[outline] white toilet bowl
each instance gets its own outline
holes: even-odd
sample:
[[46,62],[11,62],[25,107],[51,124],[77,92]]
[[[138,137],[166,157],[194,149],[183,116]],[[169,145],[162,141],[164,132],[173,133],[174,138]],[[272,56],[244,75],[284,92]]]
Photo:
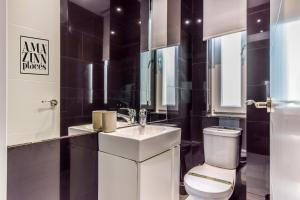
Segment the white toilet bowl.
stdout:
[[241,134],[241,129],[237,129],[221,127],[211,127],[203,129],[204,137],[204,148],[205,162],[203,165],[194,167],[185,175],[184,180],[185,188],[189,196],[188,200],[228,200],[233,193],[235,185],[236,173],[236,169],[238,165],[239,161],[239,138]]
[[209,164],[202,164],[204,165],[194,167],[185,175],[184,180],[185,188],[187,192],[190,196],[189,196],[188,200],[228,200],[233,193],[235,184],[236,172],[235,168],[231,170],[229,169],[224,169],[208,165]]

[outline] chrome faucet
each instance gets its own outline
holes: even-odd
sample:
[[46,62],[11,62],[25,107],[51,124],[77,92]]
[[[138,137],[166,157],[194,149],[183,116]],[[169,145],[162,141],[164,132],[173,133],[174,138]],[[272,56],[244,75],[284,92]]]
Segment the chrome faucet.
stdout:
[[135,109],[125,108],[120,108],[120,110],[124,110],[128,111],[128,115],[126,115],[118,113],[117,116],[125,120],[126,120],[127,123],[131,124],[135,123],[136,111]]
[[147,122],[147,110],[145,108],[141,108],[143,109],[140,109],[139,116],[139,124],[143,127],[145,127]]

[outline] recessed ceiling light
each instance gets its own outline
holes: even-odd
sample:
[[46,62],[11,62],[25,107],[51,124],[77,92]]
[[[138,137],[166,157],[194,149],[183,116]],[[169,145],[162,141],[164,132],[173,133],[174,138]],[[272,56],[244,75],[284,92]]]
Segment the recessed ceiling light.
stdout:
[[111,35],[115,35],[116,33],[116,32],[112,30],[110,33]]
[[260,33],[263,33],[265,31],[261,30],[260,29]]
[[256,20],[257,23],[261,23],[262,20],[260,18]]
[[116,7],[116,12],[120,12],[118,13],[122,12],[122,8],[120,7]]
[[192,22],[188,19],[187,20],[186,19],[184,23],[186,24],[184,25],[188,25]]
[[202,23],[202,19],[200,18],[198,19],[197,20],[198,25],[199,24]]
[[140,21],[139,19],[138,24],[141,24],[141,20]]

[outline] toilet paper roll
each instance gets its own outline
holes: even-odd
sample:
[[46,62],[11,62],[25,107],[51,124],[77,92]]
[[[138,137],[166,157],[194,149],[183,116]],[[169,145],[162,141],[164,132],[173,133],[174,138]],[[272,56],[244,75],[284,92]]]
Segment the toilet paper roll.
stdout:
[[103,113],[107,112],[104,110],[97,110],[92,112],[92,117],[93,129],[96,130],[102,130],[103,128],[103,122],[102,124],[103,118]]
[[108,111],[103,113],[102,118],[103,132],[106,132],[107,133],[116,131],[117,125],[117,112],[115,111]]

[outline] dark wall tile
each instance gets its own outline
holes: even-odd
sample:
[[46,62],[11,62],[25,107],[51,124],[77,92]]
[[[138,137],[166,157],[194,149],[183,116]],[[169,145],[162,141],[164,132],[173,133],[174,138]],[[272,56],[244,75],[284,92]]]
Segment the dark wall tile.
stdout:
[[192,86],[193,90],[203,90],[207,88],[205,88],[206,78],[206,67],[207,63],[205,62],[206,63],[201,63],[193,64],[192,67]]
[[269,48],[262,48],[258,49],[248,50],[247,55],[247,61],[248,59],[247,66],[247,79],[248,85],[255,85],[264,84],[264,82],[269,80],[269,61],[270,63],[269,54]]
[[20,147],[8,148],[7,173],[7,200],[42,200],[40,199],[49,200],[58,200],[60,192],[60,146],[58,141],[54,141],[47,143],[40,143],[32,145],[25,145]]
[[73,98],[78,99],[83,97],[83,89],[79,88],[65,87],[61,87],[61,98],[71,98],[71,99]]
[[180,177],[180,181],[183,182],[184,175],[186,174],[188,170],[192,168],[194,166],[193,162],[192,153],[192,142],[189,140],[182,140],[180,148],[180,158],[181,162]]
[[270,8],[270,0],[247,0],[247,13],[248,15],[253,13],[258,12],[265,10],[269,10]]
[[269,48],[269,38],[270,40],[269,32],[262,32],[264,33],[259,33],[252,35],[248,35],[247,42],[247,47],[248,51],[250,50],[264,48]]
[[[266,101],[266,99],[269,95],[270,91],[269,92],[268,82],[264,82],[270,80],[270,57],[269,53],[270,35],[269,31],[270,13],[270,0],[264,0],[260,1],[254,0],[248,0],[247,18],[247,38],[248,42],[247,49],[247,99],[252,99],[256,101]],[[266,194],[270,193],[269,188],[269,178],[263,175],[270,173],[264,170],[269,169],[270,143],[270,117],[266,110],[267,109],[257,109],[252,106],[247,106],[247,175],[247,194],[247,198],[259,198],[264,199]]]
[[203,142],[203,134],[202,117],[200,116],[193,116],[192,114],[191,119],[191,138],[194,142],[195,141]]
[[[266,101],[268,94],[268,87],[267,89],[266,85],[256,85],[254,86],[248,86],[247,89],[247,99],[251,99],[256,101],[260,101],[262,102]],[[258,109],[253,105],[247,107],[247,120],[250,121],[260,121],[269,122],[270,118],[269,119],[269,114],[266,109]]]
[[269,31],[270,21],[270,12],[269,7],[268,9],[262,10],[247,15],[247,34],[251,35],[257,33]]
[[85,90],[85,94],[83,100],[82,115],[87,116],[91,116],[92,112],[92,111],[97,110],[101,110],[105,109],[106,105],[104,103],[104,91],[102,90]]
[[75,29],[81,32],[95,36],[101,38],[102,28],[102,22],[103,24],[102,18],[95,14],[75,4],[70,1],[68,1],[68,2],[69,28],[71,29]]
[[247,148],[248,152],[264,155],[270,155],[270,124],[267,122],[254,122],[248,121],[247,124],[247,137],[248,135],[247,142]]
[[194,115],[198,115],[203,116],[201,115],[206,115],[206,91],[202,90],[192,90],[192,114]]
[[61,106],[61,118],[63,118],[75,116],[80,116],[82,114],[83,108],[83,99],[77,98],[61,98],[60,104]]
[[100,38],[94,37],[96,36],[91,36],[87,34],[83,33],[82,38],[82,49],[83,59],[93,63],[101,63],[102,61],[102,56],[103,48],[102,41],[102,37]]
[[73,58],[82,59],[83,58],[82,43],[83,43],[82,38],[82,33],[76,30],[72,30],[72,29],[66,26],[62,25],[61,28],[61,55],[64,56]]
[[71,144],[70,149],[70,199],[75,200],[80,200],[84,199],[93,200],[98,200],[98,152],[95,150],[90,150],[85,147],[77,145]]
[[269,194],[270,194],[270,156],[267,156],[259,154],[252,153],[248,153],[247,160],[247,177],[246,175],[247,181],[247,199],[270,199],[265,197]]
[[80,88],[85,88],[87,84],[88,80],[85,75],[86,75],[89,68],[90,63],[89,63],[85,61],[75,59],[63,57],[61,60],[61,87]]
[[198,142],[200,141],[192,141],[192,156],[193,166],[198,166],[196,165],[203,164],[205,162],[204,151],[204,145],[202,141]]
[[82,199],[97,200],[98,196],[98,134],[92,134],[65,139],[13,147],[8,149],[8,187],[7,191],[8,195],[7,200],[39,200],[43,199],[48,200],[59,200]]
[[89,116],[85,116],[79,115],[81,116],[76,116],[61,118],[61,136],[67,136],[68,134],[68,127],[73,126],[85,124],[91,123],[92,119],[92,115],[90,114]]
[[199,33],[199,35],[195,35],[193,40],[192,47],[193,63],[205,63],[207,59],[206,54],[206,42],[203,42],[202,39],[202,35],[201,37]]
[[95,109],[104,109],[104,101],[103,97],[104,83],[104,64],[102,60],[103,42],[103,17],[94,13],[68,0],[62,0],[62,11],[61,13],[63,20],[61,24],[61,44],[62,48],[61,55],[61,136],[66,135],[68,126],[72,126],[87,123],[91,123],[91,112]]

